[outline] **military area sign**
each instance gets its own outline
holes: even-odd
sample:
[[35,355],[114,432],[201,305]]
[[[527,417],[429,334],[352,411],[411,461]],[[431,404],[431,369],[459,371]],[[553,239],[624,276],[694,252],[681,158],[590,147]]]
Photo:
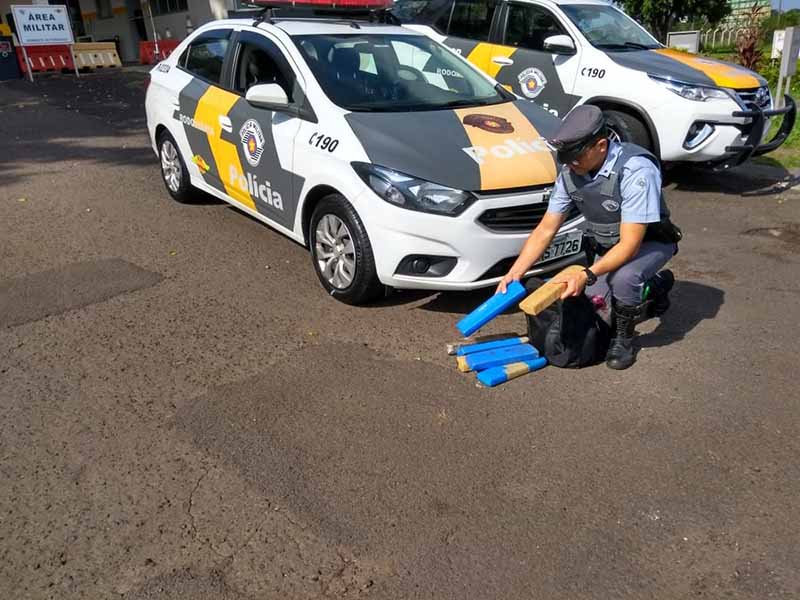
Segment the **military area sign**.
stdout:
[[66,6],[42,5],[13,5],[12,10],[20,44],[26,46],[56,44],[74,44],[69,14]]

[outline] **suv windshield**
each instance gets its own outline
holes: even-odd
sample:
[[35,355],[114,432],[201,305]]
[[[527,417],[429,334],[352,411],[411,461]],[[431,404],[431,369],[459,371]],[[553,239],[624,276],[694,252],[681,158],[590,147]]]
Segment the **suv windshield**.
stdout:
[[618,51],[652,49],[663,47],[656,40],[631,18],[622,12],[610,6],[564,4],[561,8],[578,28],[592,45],[605,50]]
[[336,35],[311,35],[295,36],[294,40],[321,86],[333,102],[347,110],[399,112],[415,110],[437,110],[458,107],[471,107],[506,102],[514,97],[487,80],[472,67],[449,50],[425,36],[376,34],[340,34]]

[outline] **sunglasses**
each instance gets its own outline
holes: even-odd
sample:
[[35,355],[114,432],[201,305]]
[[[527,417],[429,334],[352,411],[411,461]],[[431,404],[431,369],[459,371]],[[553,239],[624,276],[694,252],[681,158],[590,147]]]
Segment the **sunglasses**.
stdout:
[[566,148],[559,144],[548,144],[557,154],[557,161],[561,164],[573,164],[578,162],[582,155],[596,145],[604,136],[598,136],[590,139],[589,140],[578,145],[567,147]]

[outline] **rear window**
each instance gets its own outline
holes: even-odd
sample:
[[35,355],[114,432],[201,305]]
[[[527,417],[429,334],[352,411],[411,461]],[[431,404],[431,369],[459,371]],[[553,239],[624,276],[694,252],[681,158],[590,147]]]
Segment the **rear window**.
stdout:
[[213,34],[200,36],[192,43],[181,58],[181,66],[187,71],[211,83],[219,84],[221,79],[223,65],[229,42],[227,32],[221,33],[214,32]]

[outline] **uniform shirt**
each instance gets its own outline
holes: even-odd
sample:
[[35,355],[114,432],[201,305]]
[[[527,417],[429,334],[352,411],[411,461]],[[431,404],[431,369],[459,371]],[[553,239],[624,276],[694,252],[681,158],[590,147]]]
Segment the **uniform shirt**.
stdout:
[[[621,223],[654,223],[660,221],[661,176],[660,169],[649,159],[643,156],[631,157],[621,168],[620,191],[623,199],[621,206]],[[548,212],[567,213],[574,204],[566,190],[563,180],[563,174],[559,174],[549,200]],[[607,177],[613,171],[623,147],[611,141],[605,162],[595,176],[576,177],[588,183],[599,177]]]

